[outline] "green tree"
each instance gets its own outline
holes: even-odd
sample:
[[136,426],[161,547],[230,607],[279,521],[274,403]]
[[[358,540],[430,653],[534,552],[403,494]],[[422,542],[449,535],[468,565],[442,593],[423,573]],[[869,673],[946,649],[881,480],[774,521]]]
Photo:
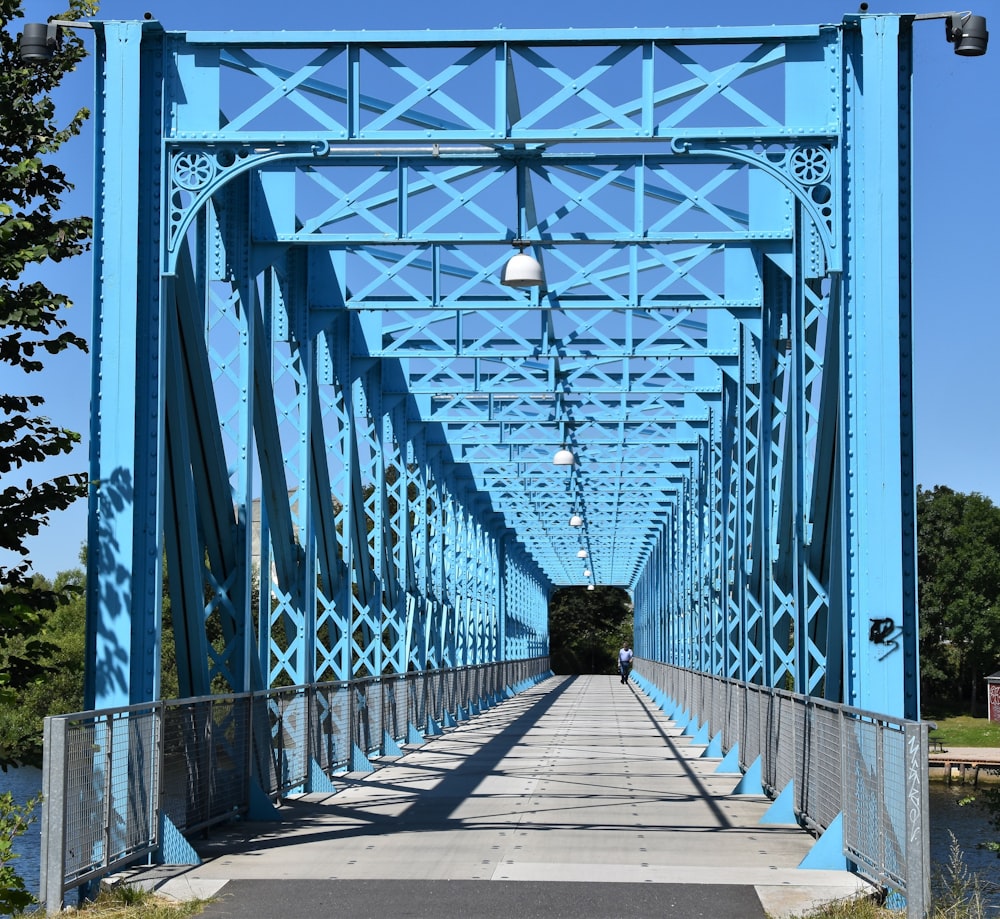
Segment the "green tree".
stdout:
[[[63,313],[71,304],[67,296],[51,291],[42,281],[29,277],[35,266],[72,257],[88,248],[92,225],[89,217],[59,217],[62,198],[73,187],[52,159],[61,146],[78,132],[88,112],[80,109],[64,126],[58,125],[51,93],[86,54],[81,40],[67,33],[59,52],[48,65],[25,65],[19,58],[16,22],[23,16],[22,0],[0,0],[0,279],[0,366],[5,367],[5,384],[0,395],[0,477],[15,473],[20,482],[0,489],[0,548],[16,557],[14,563],[0,567],[0,646],[17,649],[8,655],[6,670],[0,673],[0,692],[26,686],[42,675],[47,651],[42,635],[45,619],[73,589],[73,585],[43,586],[36,584],[26,541],[61,510],[84,493],[86,476],[82,473],[38,481],[29,473],[45,460],[71,451],[80,435],[54,424],[40,412],[44,399],[31,391],[30,375],[42,371],[46,358],[71,348],[86,350],[86,342],[69,330]],[[70,8],[58,18],[79,19],[97,12],[92,0],[70,0]]]
[[19,857],[13,850],[14,841],[26,831],[35,818],[31,815],[37,801],[32,800],[23,805],[16,805],[11,792],[0,794],[0,915],[17,915],[36,901],[34,897],[28,890],[24,881],[15,870],[12,863]]
[[626,591],[619,588],[601,586],[591,591],[581,587],[561,588],[553,594],[549,607],[550,650],[553,670],[558,673],[613,673],[617,671],[618,651],[623,642],[632,640],[632,606]]
[[978,707],[984,677],[995,670],[1000,659],[1000,509],[980,493],[964,494],[940,485],[929,490],[918,489],[917,500],[918,543],[918,576],[921,620],[920,637],[922,694],[926,705],[937,707],[966,704],[974,715]]
[[[33,580],[37,589],[54,593],[64,598],[53,610],[42,614],[43,624],[36,640],[46,648],[45,653],[34,663],[47,674],[45,678],[10,690],[11,699],[6,705],[0,700],[0,760],[41,766],[43,723],[45,716],[80,711],[83,706],[83,676],[85,653],[85,622],[84,573],[78,569],[59,573],[52,584],[37,574]],[[9,660],[23,655],[26,638],[13,634],[5,645],[0,646],[0,671],[4,670]]]

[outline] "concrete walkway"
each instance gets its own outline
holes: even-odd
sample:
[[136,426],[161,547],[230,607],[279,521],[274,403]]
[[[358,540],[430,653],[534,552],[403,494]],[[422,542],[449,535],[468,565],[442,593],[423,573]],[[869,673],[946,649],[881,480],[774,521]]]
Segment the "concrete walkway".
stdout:
[[930,762],[971,762],[994,763],[1000,766],[1000,747],[957,747],[949,746],[945,751],[929,753]]
[[282,823],[237,825],[216,831],[200,848],[202,866],[165,871],[158,883],[161,892],[178,898],[211,895],[218,899],[203,912],[206,919],[270,917],[463,916],[671,917],[729,919],[800,915],[822,902],[854,894],[865,886],[848,873],[796,869],[814,841],[798,827],[760,826],[767,798],[730,796],[739,777],[714,773],[718,760],[707,760],[636,687],[610,675],[551,679],[411,751],[370,775],[339,776],[337,795],[306,795],[285,803]]

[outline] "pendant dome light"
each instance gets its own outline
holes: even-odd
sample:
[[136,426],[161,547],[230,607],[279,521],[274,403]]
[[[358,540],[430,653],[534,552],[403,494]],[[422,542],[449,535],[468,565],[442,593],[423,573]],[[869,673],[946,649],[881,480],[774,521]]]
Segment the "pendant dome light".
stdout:
[[583,525],[583,520],[581,516],[574,513],[571,517],[569,521],[569,525],[573,527],[579,527]]
[[554,465],[567,465],[572,466],[575,462],[575,457],[573,453],[564,446],[554,454],[552,461]]
[[505,286],[517,288],[524,288],[544,285],[544,276],[541,264],[533,257],[525,253],[524,249],[529,245],[526,241],[515,240],[513,245],[520,250],[506,262],[501,273],[500,283]]
[[577,557],[582,559],[587,558],[588,554],[586,549],[581,548],[577,553]]

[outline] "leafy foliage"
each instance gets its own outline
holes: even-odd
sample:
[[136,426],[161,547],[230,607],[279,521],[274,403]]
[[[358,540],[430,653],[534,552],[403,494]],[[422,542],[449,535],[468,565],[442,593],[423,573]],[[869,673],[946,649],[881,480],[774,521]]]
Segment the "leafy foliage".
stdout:
[[[15,21],[22,17],[22,0],[0,0],[0,177],[0,366],[5,366],[5,392],[0,393],[0,475],[29,471],[32,465],[71,451],[80,437],[37,413],[43,404],[42,396],[25,392],[29,375],[43,370],[46,358],[72,348],[86,350],[86,342],[69,330],[62,312],[72,304],[66,296],[52,291],[41,281],[27,277],[36,265],[65,260],[88,249],[92,225],[90,217],[59,217],[62,197],[73,188],[62,171],[50,159],[78,131],[88,112],[80,109],[64,127],[57,124],[51,92],[86,54],[81,40],[67,32],[60,51],[48,65],[24,65],[19,58]],[[41,481],[25,476],[22,484],[9,484],[0,491],[0,548],[21,559],[0,569],[0,647],[7,649],[5,670],[0,671],[0,690],[26,686],[45,672],[39,662],[51,651],[42,636],[45,613],[53,611],[76,587],[67,583],[58,588],[36,584],[25,541],[85,492],[85,477],[82,473]],[[93,0],[70,0],[70,9],[58,18],[79,19],[97,12]],[[7,765],[0,751],[0,766]],[[13,382],[19,373],[23,384]]]
[[[50,584],[37,574],[34,580],[37,588],[64,597],[54,610],[41,615],[42,629],[35,642],[46,649],[35,662],[38,668],[46,673],[46,677],[11,689],[12,700],[6,705],[0,700],[0,760],[41,766],[43,723],[45,716],[80,711],[83,707],[83,677],[85,654],[85,621],[84,574],[79,568],[58,574],[54,584]],[[9,659],[22,656],[27,643],[23,636],[12,635],[7,644],[0,646],[0,670],[4,669]]]
[[34,819],[32,812],[37,802],[34,798],[23,805],[15,805],[12,792],[0,793],[0,915],[18,914],[37,901],[28,890],[25,882],[15,870],[12,863],[19,857],[13,850],[14,841],[26,831]]
[[944,708],[964,702],[975,715],[985,677],[1000,666],[1000,509],[981,494],[963,494],[938,485],[932,490],[917,490],[918,570],[921,618],[921,676],[924,705]]

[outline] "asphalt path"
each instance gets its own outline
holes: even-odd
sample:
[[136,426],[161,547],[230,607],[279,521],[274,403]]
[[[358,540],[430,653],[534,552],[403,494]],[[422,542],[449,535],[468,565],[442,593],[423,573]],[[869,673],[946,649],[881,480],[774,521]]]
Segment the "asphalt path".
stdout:
[[551,919],[607,919],[611,917],[661,917],[665,919],[765,919],[766,915],[753,886],[714,885],[475,881],[411,881],[389,880],[351,881],[286,881],[245,880],[230,882],[200,915],[206,919],[274,919],[280,917],[328,919],[341,916],[356,919],[398,917],[409,919],[440,919],[444,917],[475,917],[479,919],[506,919],[536,917]]

